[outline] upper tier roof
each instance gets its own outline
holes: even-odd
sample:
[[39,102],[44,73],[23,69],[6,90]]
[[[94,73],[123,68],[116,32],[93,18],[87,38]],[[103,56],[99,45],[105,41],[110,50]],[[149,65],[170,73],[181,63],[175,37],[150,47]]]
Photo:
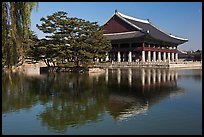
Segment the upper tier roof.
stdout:
[[140,30],[139,31],[151,36],[152,37],[156,39],[164,41],[178,44],[182,44],[188,41],[188,39],[183,38],[169,34],[165,32],[158,28],[147,20],[144,20],[133,17],[123,14],[119,12],[115,12],[111,17],[105,24],[115,16],[119,17],[120,19],[124,21],[128,24],[135,28],[136,30]]

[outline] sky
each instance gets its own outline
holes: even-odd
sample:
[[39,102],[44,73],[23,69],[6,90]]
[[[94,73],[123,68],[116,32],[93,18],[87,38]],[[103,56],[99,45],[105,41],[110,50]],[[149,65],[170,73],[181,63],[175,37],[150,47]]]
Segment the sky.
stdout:
[[157,27],[165,32],[170,33],[173,35],[188,39],[189,41],[185,43],[178,46],[179,49],[184,50],[202,50],[202,2],[39,2],[38,9],[33,11],[31,15],[31,29],[37,34],[38,38],[44,38],[45,34],[41,31],[37,29],[36,24],[41,25],[40,19],[49,15],[51,15],[55,12],[60,11],[64,11],[68,13],[68,17],[75,17],[87,20],[87,21],[96,22],[100,25],[104,25],[105,22],[110,19],[116,9],[120,12],[126,15],[141,19],[149,19],[151,23]]

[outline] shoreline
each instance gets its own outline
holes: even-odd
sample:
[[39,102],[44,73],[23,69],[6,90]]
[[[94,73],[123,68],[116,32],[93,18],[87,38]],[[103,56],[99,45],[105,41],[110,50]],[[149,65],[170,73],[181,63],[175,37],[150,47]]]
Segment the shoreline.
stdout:
[[[52,67],[48,68],[44,62],[32,63],[25,63],[22,65],[18,67],[14,68],[12,68],[11,72],[15,73],[16,72],[20,73],[24,73],[28,75],[37,75],[41,74],[41,70],[44,69],[42,72],[45,73],[54,72],[52,73],[59,72],[77,72],[82,73],[86,72],[91,73],[99,73],[104,72],[104,69],[125,68],[156,68],[175,69],[202,69],[202,62],[201,61],[197,62],[190,62],[172,63],[149,63],[147,62],[138,64],[138,63],[133,62],[133,63],[126,62],[122,62],[118,63],[119,62],[109,63],[111,62],[105,63],[98,63],[94,65],[94,67],[86,69],[84,67],[76,68],[62,68],[50,66]],[[10,70],[3,68],[2,67],[2,71],[7,73]],[[51,68],[51,72],[50,70]]]

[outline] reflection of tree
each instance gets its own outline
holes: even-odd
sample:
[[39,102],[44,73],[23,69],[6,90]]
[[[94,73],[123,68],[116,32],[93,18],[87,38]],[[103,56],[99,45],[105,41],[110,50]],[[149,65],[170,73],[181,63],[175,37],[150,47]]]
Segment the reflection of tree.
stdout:
[[2,109],[3,113],[13,111],[17,111],[23,108],[31,108],[36,102],[36,94],[32,94],[34,93],[28,91],[29,89],[29,83],[24,75],[19,76],[19,74],[11,74],[9,73],[8,75],[4,74],[2,76]]
[[[55,131],[64,132],[67,128],[69,126],[79,126],[88,122],[89,121],[95,121],[99,118],[99,114],[103,112],[104,110],[104,102],[100,102],[106,99],[103,96],[104,92],[98,92],[94,90],[92,83],[94,81],[90,81],[85,75],[81,76],[74,74],[72,75],[67,75],[62,77],[56,77],[55,81],[52,86],[52,92],[53,90],[52,96],[46,105],[47,105],[45,111],[39,115],[39,119],[41,119],[44,124]],[[61,82],[63,81],[61,80],[65,81],[67,82]],[[43,87],[46,88],[48,87]]]
[[104,104],[106,104],[108,97],[107,93],[107,89],[102,82],[102,84],[97,82],[95,79],[91,79],[85,74],[73,74],[64,73],[60,74],[49,74],[43,77],[27,77],[24,75],[12,75],[12,80],[9,84],[9,79],[8,75],[4,75],[2,80],[3,88],[2,96],[3,100],[3,112],[11,111],[15,111],[24,108],[29,108],[33,106],[37,102],[35,101],[40,101],[45,106],[45,110],[42,113],[38,115],[38,119],[45,125],[50,129],[53,129],[54,131],[63,132],[67,129],[68,126],[79,126],[88,122],[95,122],[99,119],[100,115],[105,109]]
[[145,74],[145,79],[151,79],[150,84],[148,84],[148,80],[144,80],[146,84],[142,85],[141,74],[139,70],[131,70],[132,84],[129,84],[129,77],[126,71],[121,70],[120,84],[118,84],[118,80],[117,71],[109,71],[108,76],[108,82],[105,80],[106,78],[105,74],[97,76],[91,77],[87,74],[64,73],[41,75],[38,77],[24,76],[26,75],[11,74],[10,81],[8,75],[3,74],[2,79],[2,107],[3,113],[11,111],[16,111],[25,108],[30,108],[38,103],[42,104],[46,108],[36,117],[41,121],[43,125],[56,132],[64,132],[71,126],[80,126],[85,124],[88,122],[96,122],[100,119],[102,114],[106,111],[116,120],[121,118],[130,116],[144,112],[148,110],[153,105],[174,93],[179,93],[180,91],[176,81],[176,75],[170,75],[171,77],[169,81],[168,78],[169,71],[165,72],[167,80],[163,81],[162,76],[160,80],[156,79],[155,83],[153,82],[153,78]]

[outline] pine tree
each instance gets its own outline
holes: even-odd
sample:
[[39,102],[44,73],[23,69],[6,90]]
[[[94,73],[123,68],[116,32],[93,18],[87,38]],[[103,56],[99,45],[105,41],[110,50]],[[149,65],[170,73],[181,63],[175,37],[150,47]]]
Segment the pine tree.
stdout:
[[41,46],[38,46],[38,48],[41,47],[42,52],[43,50],[47,51],[42,55],[44,56],[46,60],[50,60],[54,63],[60,63],[61,60],[63,62],[65,59],[66,61],[75,63],[76,66],[82,66],[87,63],[91,61],[95,58],[104,58],[105,56],[105,52],[109,51],[111,49],[111,45],[109,41],[104,38],[103,34],[103,30],[98,24],[97,26],[97,22],[93,22],[85,21],[84,19],[74,18],[69,18],[67,17],[67,13],[62,11],[58,11],[49,16],[41,18],[42,24],[40,25],[37,24],[36,26],[45,33],[50,34],[46,36],[46,42],[41,43]]

